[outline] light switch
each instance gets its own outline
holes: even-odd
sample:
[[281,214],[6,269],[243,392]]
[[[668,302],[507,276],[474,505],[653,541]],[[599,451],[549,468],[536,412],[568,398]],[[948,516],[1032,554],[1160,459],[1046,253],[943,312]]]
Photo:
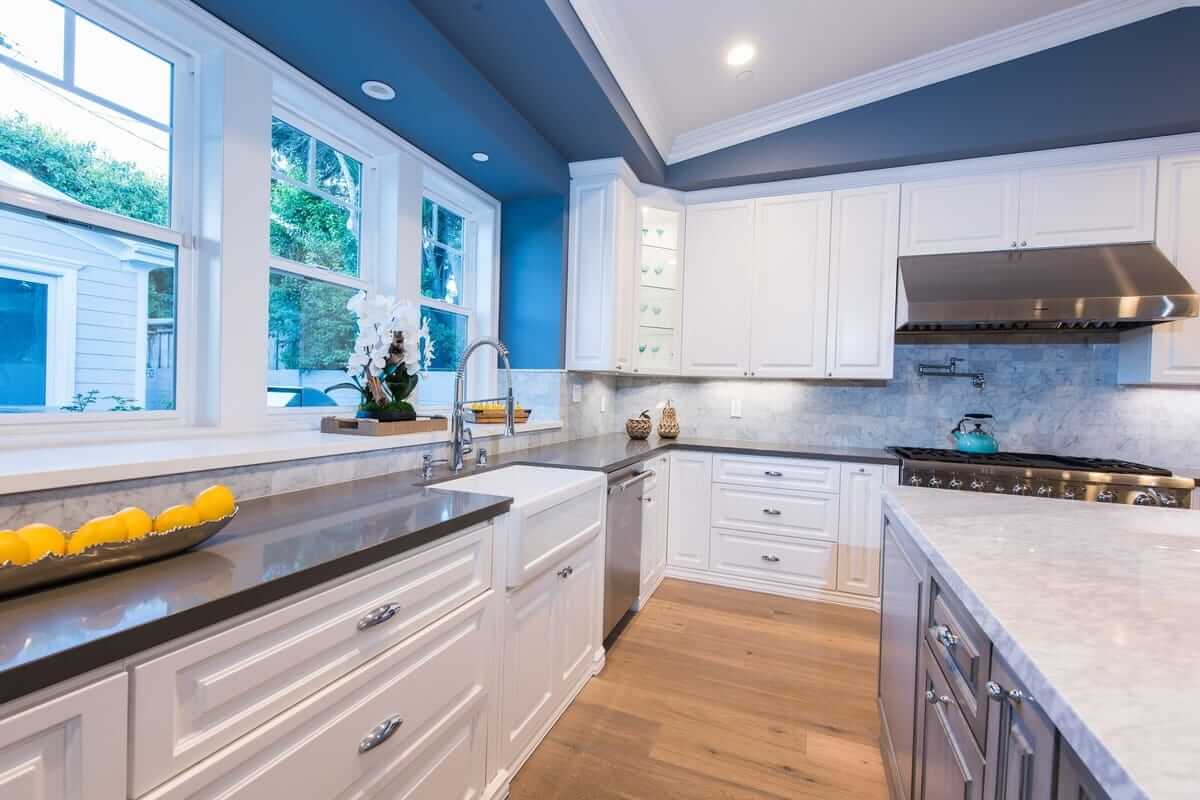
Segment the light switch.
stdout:
[[730,415],[731,418],[742,418],[742,404],[740,398],[735,398],[731,400]]
[[605,413],[607,410],[607,400],[606,395],[601,394],[600,399],[600,413]]
[[577,403],[581,402],[582,398],[582,386],[579,384],[572,384],[571,397],[572,402]]

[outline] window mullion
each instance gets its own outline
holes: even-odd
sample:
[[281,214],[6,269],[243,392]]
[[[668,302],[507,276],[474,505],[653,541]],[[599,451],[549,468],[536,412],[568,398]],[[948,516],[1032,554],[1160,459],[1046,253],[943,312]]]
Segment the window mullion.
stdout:
[[317,191],[316,176],[316,138],[310,134],[306,170],[306,188],[315,192]]
[[68,87],[74,88],[75,80],[75,50],[76,28],[76,13],[69,8],[64,7],[64,44],[63,67],[63,82]]

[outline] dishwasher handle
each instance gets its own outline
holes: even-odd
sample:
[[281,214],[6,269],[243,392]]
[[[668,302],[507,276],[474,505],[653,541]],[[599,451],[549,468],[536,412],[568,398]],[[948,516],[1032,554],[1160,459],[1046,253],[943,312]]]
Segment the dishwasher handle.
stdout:
[[617,491],[623,491],[631,486],[656,474],[653,469],[648,469],[635,475],[628,479],[617,484],[609,485],[608,492],[610,495]]

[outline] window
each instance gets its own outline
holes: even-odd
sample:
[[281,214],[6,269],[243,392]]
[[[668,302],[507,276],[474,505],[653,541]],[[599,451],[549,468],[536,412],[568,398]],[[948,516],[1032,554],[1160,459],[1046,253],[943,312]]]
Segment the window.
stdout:
[[356,292],[367,287],[361,264],[362,162],[278,117],[272,119],[269,300],[267,357],[268,365],[268,405],[275,407],[331,406],[358,402],[354,391],[326,389],[345,380],[345,366],[356,335],[356,320],[345,304]]
[[5,336],[0,338],[0,413],[41,412],[64,414],[89,414],[101,411],[171,410],[176,406],[175,283],[177,252],[174,246],[0,206],[0,319],[4,320]]
[[171,213],[172,107],[174,69],[173,64],[52,0],[21,0],[0,4],[0,120],[0,183],[59,199],[69,199],[105,211],[157,225],[168,227]]
[[465,216],[426,196],[422,202],[422,238],[421,273],[422,317],[428,321],[435,354],[428,375],[421,380],[420,402],[427,405],[444,406],[452,402],[454,373],[474,331],[473,304],[467,300],[473,295],[469,283],[468,259],[470,231]]

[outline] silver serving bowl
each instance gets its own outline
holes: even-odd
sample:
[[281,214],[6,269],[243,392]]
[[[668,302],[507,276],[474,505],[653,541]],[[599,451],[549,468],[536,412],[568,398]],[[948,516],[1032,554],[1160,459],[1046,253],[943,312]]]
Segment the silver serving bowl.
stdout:
[[77,554],[60,556],[51,554],[29,564],[17,565],[7,561],[0,565],[0,596],[6,596],[165,558],[187,550],[209,539],[225,527],[239,511],[236,506],[232,513],[220,519],[204,522],[199,525],[151,533],[138,540],[94,545]]

